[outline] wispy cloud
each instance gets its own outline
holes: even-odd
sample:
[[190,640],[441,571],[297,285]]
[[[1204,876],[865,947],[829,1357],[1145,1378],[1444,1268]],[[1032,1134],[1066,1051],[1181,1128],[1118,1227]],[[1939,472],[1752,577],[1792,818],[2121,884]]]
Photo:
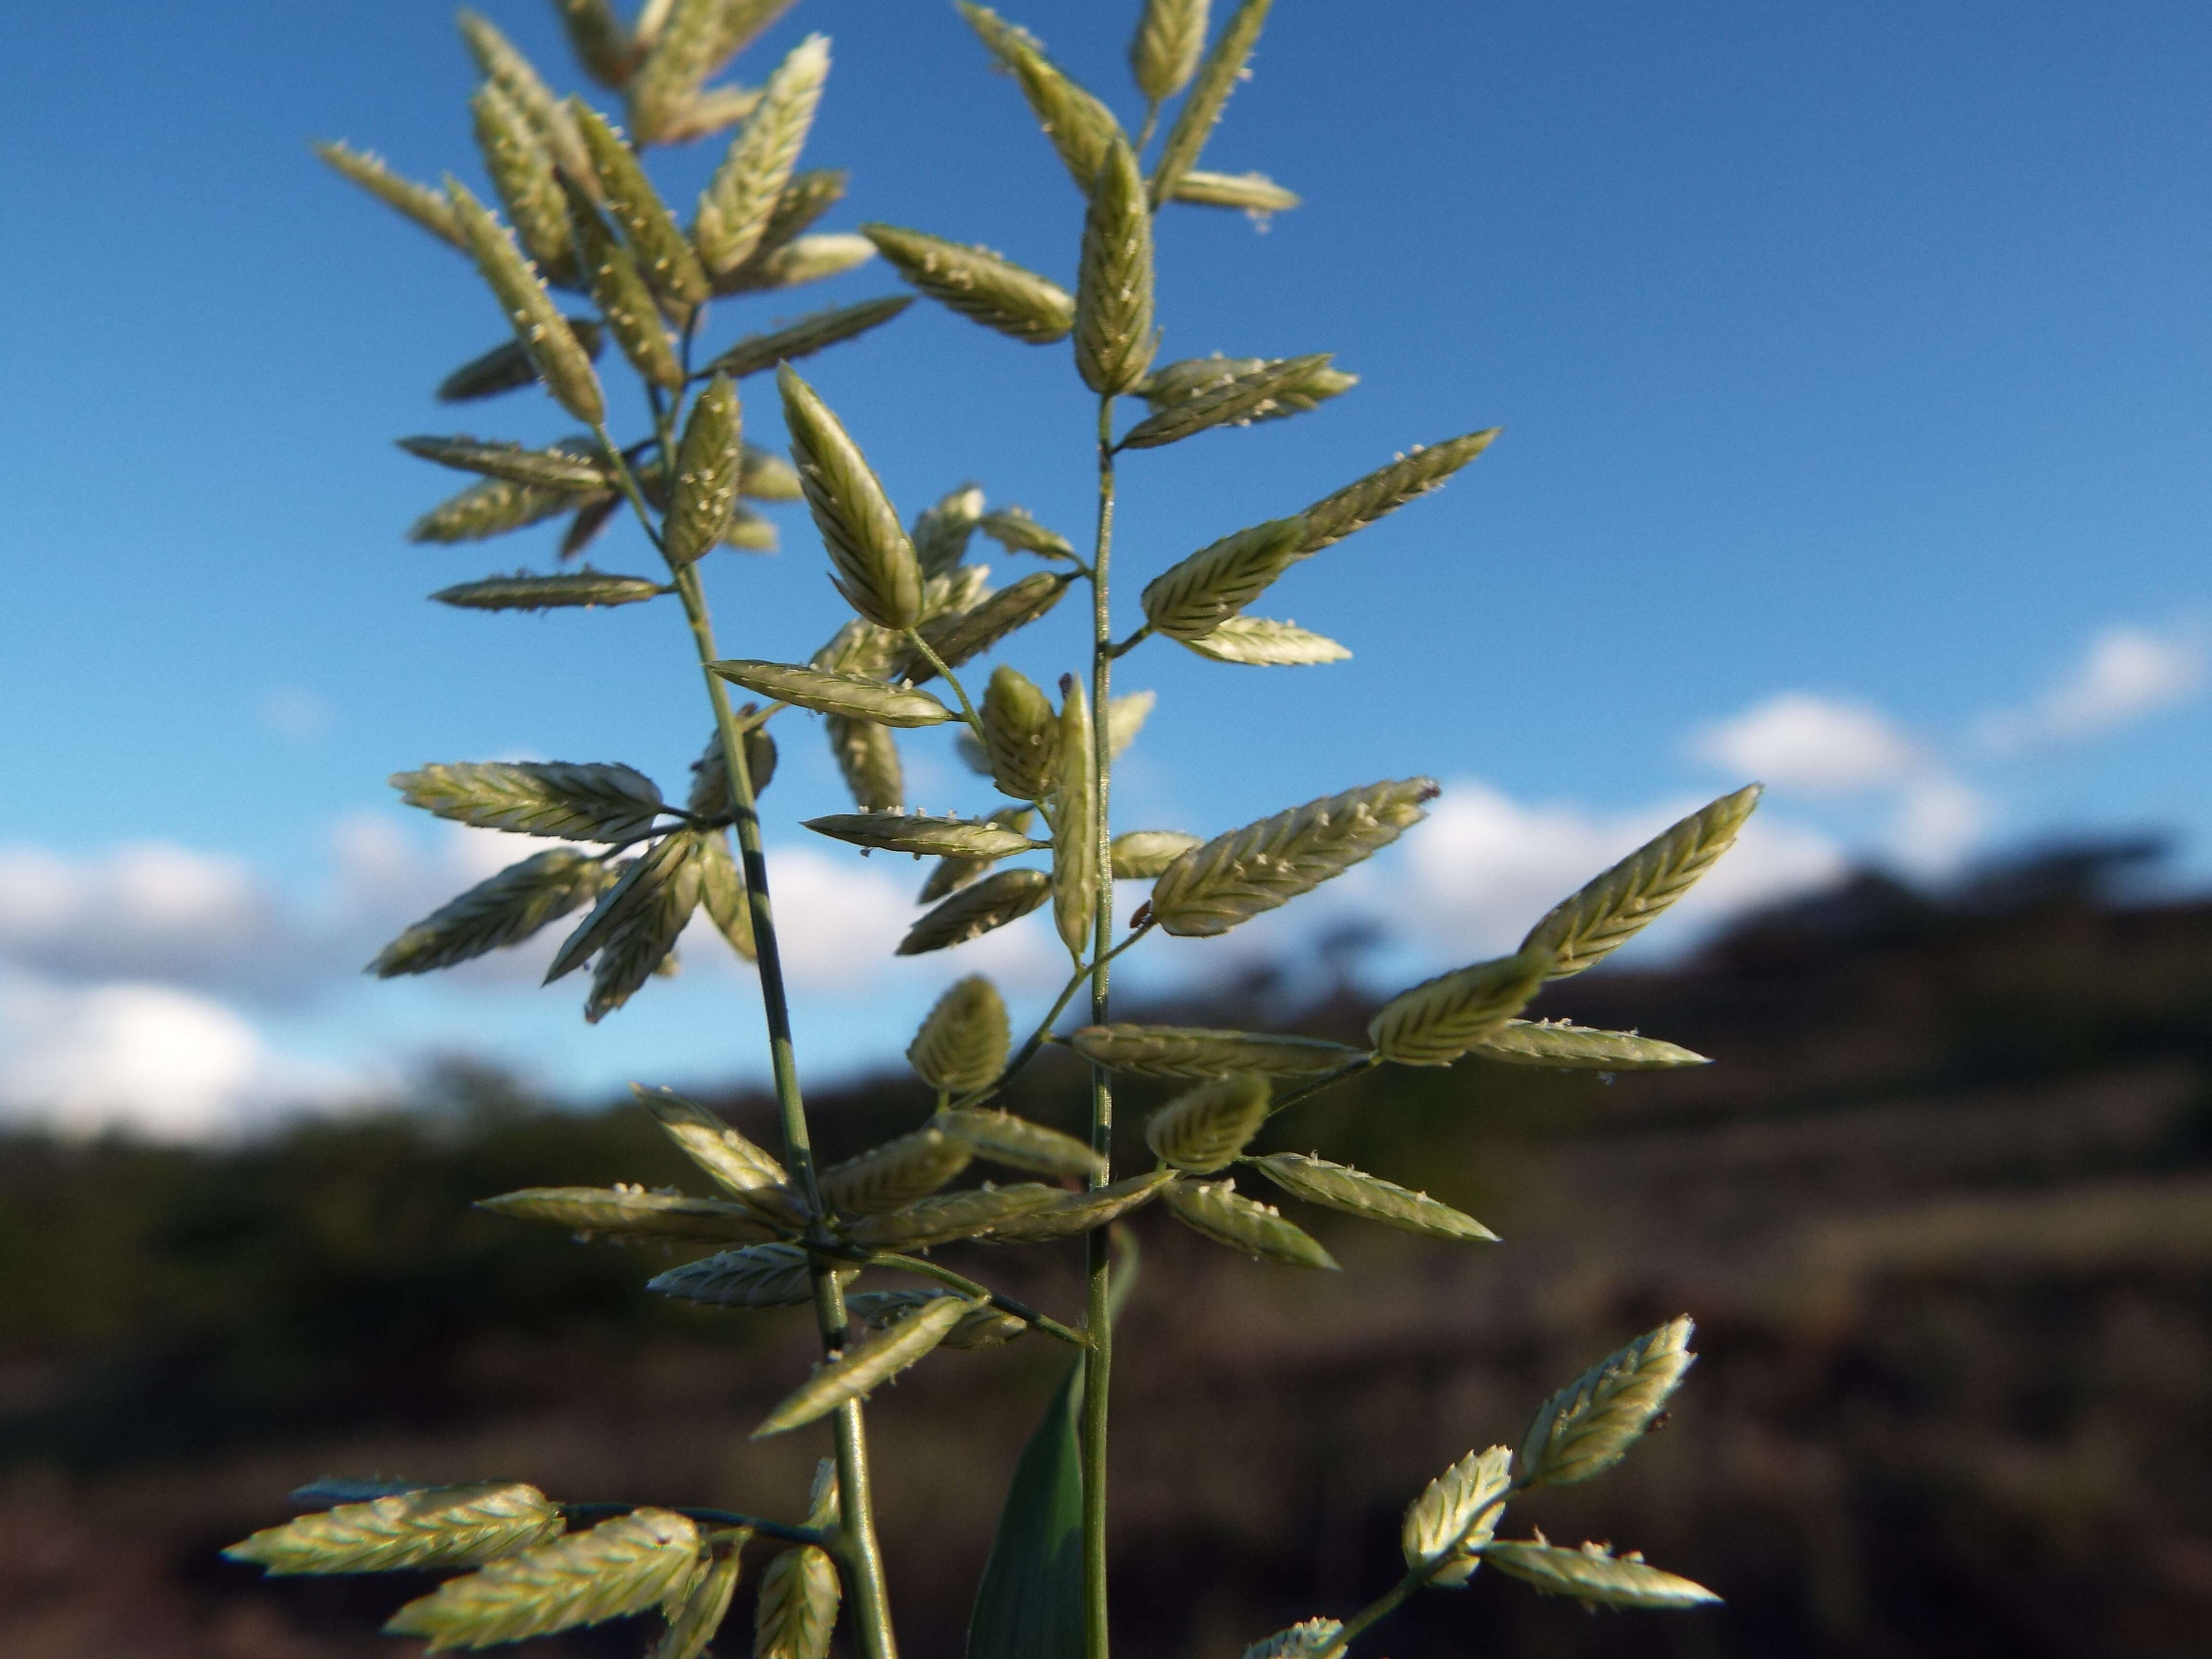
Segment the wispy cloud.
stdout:
[[2160,630],[2116,624],[2094,636],[2077,661],[2040,696],[2021,707],[1994,711],[1978,722],[1977,734],[1987,748],[1998,754],[2014,754],[2094,738],[2197,698],[2206,686],[2209,652],[2205,632],[2200,626]]
[[1920,769],[1924,763],[1916,744],[1882,712],[1868,703],[1793,691],[1775,696],[1731,718],[1705,726],[1692,740],[1695,755],[1723,770],[1814,794],[1840,794],[1893,785]]

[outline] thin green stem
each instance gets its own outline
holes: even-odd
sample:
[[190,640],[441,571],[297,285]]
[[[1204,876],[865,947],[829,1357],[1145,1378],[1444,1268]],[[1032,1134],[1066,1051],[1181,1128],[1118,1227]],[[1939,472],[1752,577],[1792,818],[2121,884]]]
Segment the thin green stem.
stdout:
[[[1110,820],[1111,752],[1109,726],[1112,651],[1109,569],[1115,490],[1113,434],[1114,397],[1102,394],[1097,412],[1098,505],[1091,579],[1093,589],[1093,647],[1091,655],[1092,782],[1097,882],[1091,970],[1092,1024],[1104,1024],[1109,1017],[1109,977],[1114,921]],[[1107,1492],[1109,1407],[1112,1350],[1111,1248],[1106,1228],[1088,1234],[1086,1322],[1092,1348],[1086,1358],[1080,1437],[1085,1659],[1109,1659]],[[1110,1073],[1092,1065],[1091,1142],[1101,1162],[1091,1182],[1094,1189],[1111,1182],[1112,1104]]]
[[1109,648],[1110,656],[1117,659],[1134,648],[1145,640],[1152,635],[1154,630],[1151,623],[1147,623],[1137,629],[1127,638]]
[[[710,667],[720,657],[696,566],[674,571],[674,580],[690,624],[727,769],[750,910],[787,1165],[812,1218],[809,1235],[825,1237],[808,1124],[796,1067],[788,1005],[755,794],[741,733],[724,684]],[[864,1659],[895,1659],[896,1650],[879,1547],[876,1537],[863,1414],[859,1401],[841,1406],[836,1419],[836,1455],[841,1502],[840,1538]],[[817,1326],[825,1352],[834,1358],[846,1345],[848,1325],[841,1286],[827,1263],[810,1256]]]
[[905,630],[908,640],[921,655],[954,692],[961,708],[964,720],[979,741],[983,739],[983,729],[979,715],[960,681],[917,629]]
[[1474,1512],[1456,1535],[1438,1550],[1415,1564],[1389,1590],[1346,1620],[1322,1659],[1341,1659],[1353,1640],[1397,1608],[1457,1552],[1464,1540],[1474,1533],[1485,1519],[1523,1489],[1523,1483],[1517,1481]]
[[1044,1333],[1078,1347],[1086,1349],[1091,1346],[1087,1335],[1054,1319],[1016,1299],[992,1291],[988,1286],[927,1260],[895,1254],[871,1254],[861,1258],[863,1265],[908,1273],[933,1279],[970,1297],[986,1297],[993,1306],[1027,1322]]
[[[1090,975],[1091,966],[1080,963],[1048,1012],[1002,1070],[990,1083],[952,1103],[951,1109],[963,1109],[980,1104],[996,1095],[1040,1050],[1050,1038],[1051,1027]],[[1107,954],[1109,962],[1135,945],[1155,926],[1148,920]]]
[[1162,100],[1153,99],[1149,100],[1146,118],[1133,143],[1132,149],[1140,156],[1156,130],[1162,107]]
[[[679,1506],[674,1511],[708,1526],[725,1528],[740,1527],[785,1542],[820,1547],[834,1544],[834,1539],[818,1528],[785,1523],[744,1513],[723,1510]],[[599,1503],[560,1504],[561,1513],[570,1521],[596,1522],[634,1512],[637,1505]]]
[[1282,1111],[1339,1083],[1380,1066],[1383,1058],[1376,1053],[1361,1055],[1331,1072],[1299,1086],[1274,1101],[1270,1107],[1270,1115]]

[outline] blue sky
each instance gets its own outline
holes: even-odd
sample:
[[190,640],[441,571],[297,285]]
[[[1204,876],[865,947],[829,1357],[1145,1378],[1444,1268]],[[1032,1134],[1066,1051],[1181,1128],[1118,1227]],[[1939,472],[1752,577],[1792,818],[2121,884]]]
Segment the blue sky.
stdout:
[[[1390,929],[1382,976],[1473,960],[1674,812],[1755,775],[1775,786],[1736,875],[1653,943],[1681,945],[1725,910],[1874,857],[1930,873],[2040,835],[2166,829],[2193,879],[2212,865],[2207,701],[2212,18],[2193,5],[1329,5],[1282,0],[1206,163],[1270,173],[1307,200],[1260,233],[1238,215],[1178,209],[1160,231],[1164,356],[1334,350],[1362,384],[1316,413],[1130,459],[1121,526],[1125,592],[1195,545],[1302,505],[1411,445],[1496,423],[1506,435],[1448,490],[1293,571],[1260,607],[1340,638],[1356,655],[1325,670],[1231,670],[1153,644],[1123,665],[1162,702],[1126,769],[1116,823],[1213,831],[1352,784],[1421,771],[1449,785],[1435,819],[1360,874],[1220,945],[1173,945],[1131,970],[1157,986],[1271,951],[1307,955],[1315,928],[1358,911]],[[15,21],[0,86],[12,258],[0,267],[9,586],[0,749],[14,810],[0,851],[0,1110],[200,1133],[307,1093],[340,1097],[448,1050],[504,1057],[559,1091],[759,1073],[750,984],[696,946],[689,974],[586,1030],[570,984],[538,994],[520,968],[392,986],[354,971],[385,935],[530,845],[489,847],[398,809],[383,777],[422,761],[517,756],[631,761],[674,784],[706,733],[678,618],[664,607],[520,621],[425,606],[430,588],[550,556],[550,532],[463,549],[409,546],[400,532],[455,481],[390,447],[410,431],[547,439],[568,425],[534,393],[454,411],[428,397],[446,370],[501,337],[499,313],[459,259],[322,169],[306,140],[347,137],[414,176],[479,178],[464,106],[472,77],[443,6],[42,9]],[[994,246],[1071,285],[1081,207],[1058,161],[949,6],[804,0],[735,69],[754,83],[809,29],[830,34],[836,63],[806,160],[854,170],[829,229],[878,217]],[[966,477],[1073,532],[1087,521],[1089,409],[1062,348],[1024,348],[922,304],[892,326],[809,366],[908,513]],[[801,1032],[821,1075],[890,1056],[959,957],[870,969],[921,872],[807,839],[793,822],[838,804],[819,736],[793,717],[769,808],[801,931]],[[787,507],[775,559],[719,556],[711,582],[730,652],[801,657],[842,619],[810,526]],[[1123,50],[1133,8],[1047,1],[1006,8],[1133,120]],[[721,307],[714,338],[898,287],[879,264],[815,289]],[[909,746],[913,800],[971,811],[993,804],[936,735]],[[976,949],[1024,1008],[1056,970],[1042,929]],[[564,91],[577,84],[543,4],[483,3]],[[1024,635],[1012,659],[1042,681],[1073,660],[1073,614]],[[655,161],[672,198],[688,202],[721,149],[714,140]],[[774,398],[752,381],[749,431],[775,441]],[[648,570],[636,540],[610,536],[598,563]]]

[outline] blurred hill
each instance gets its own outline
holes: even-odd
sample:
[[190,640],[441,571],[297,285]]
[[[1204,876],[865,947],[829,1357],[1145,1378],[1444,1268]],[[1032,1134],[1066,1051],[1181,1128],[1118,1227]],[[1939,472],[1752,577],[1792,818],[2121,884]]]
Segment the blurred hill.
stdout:
[[[1495,1226],[1504,1244],[1447,1249],[1304,1212],[1346,1271],[1311,1276],[1245,1261],[1145,1212],[1143,1281],[1116,1347],[1117,1642],[1132,1655],[1224,1656],[1298,1617],[1350,1611],[1395,1577],[1398,1511],[1425,1480],[1469,1448],[1516,1437],[1542,1395],[1620,1342],[1679,1310],[1698,1316],[1702,1358],[1668,1425],[1611,1477],[1516,1505],[1516,1524],[1638,1548],[1729,1598],[1710,1613],[1590,1617],[1498,1582],[1417,1600],[1373,1647],[1401,1659],[1462,1656],[2175,1656],[2201,1653],[2212,1607],[2212,902],[2125,900],[2139,847],[2055,851],[1936,894],[1879,875],[1748,920],[1674,970],[1599,972],[1553,987],[1537,1012],[1661,1036],[1720,1058],[1711,1068],[1617,1080],[1466,1061],[1444,1072],[1385,1071],[1274,1121],[1271,1145],[1323,1152],[1437,1194]],[[755,1448],[744,1434],[810,1362],[803,1319],[684,1310],[638,1291],[664,1254],[572,1243],[470,1210],[470,1200],[525,1185],[690,1179],[641,1113],[551,1113],[495,1075],[453,1070],[406,1109],[228,1152],[0,1141],[0,1650],[15,1658],[288,1659],[403,1651],[373,1632],[421,1580],[266,1581],[215,1559],[221,1545],[284,1516],[283,1492],[320,1474],[531,1479],[559,1496],[795,1510],[818,1449],[805,1433]],[[997,1352],[933,1357],[873,1411],[896,1608],[910,1655],[953,1655],[1012,1456],[1058,1375],[1060,1355],[1035,1338]],[[910,1079],[888,1079],[814,1102],[830,1157],[912,1125],[930,1103]],[[963,1249],[963,1265],[1059,1310],[1076,1305],[1072,1252]],[[1279,988],[1262,981],[1151,1017],[1210,1024],[1282,1023]],[[1054,1122],[1079,1109],[1079,1079],[1048,1054],[1011,1103]],[[1346,987],[1291,1014],[1315,1035],[1356,1036],[1370,1009]],[[534,1650],[631,1655],[641,1635],[617,1626]],[[767,1136],[765,1101],[716,1103]],[[1133,1090],[1122,1115],[1133,1139],[1152,1097]]]

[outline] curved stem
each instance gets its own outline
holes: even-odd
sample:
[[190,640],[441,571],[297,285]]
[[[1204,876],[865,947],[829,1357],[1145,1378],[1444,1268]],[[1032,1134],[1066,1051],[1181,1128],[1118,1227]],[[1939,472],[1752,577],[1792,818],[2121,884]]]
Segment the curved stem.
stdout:
[[[812,1218],[809,1237],[822,1234],[820,1200],[805,1111],[796,1068],[787,1000],[754,790],[740,731],[722,680],[708,666],[719,659],[710,619],[695,566],[676,570],[673,579],[690,623],[727,769],[754,939],[787,1165]],[[836,1456],[842,1517],[839,1530],[864,1659],[896,1659],[886,1586],[874,1525],[864,1419],[859,1401],[841,1406],[836,1418]],[[825,1353],[834,1358],[846,1345],[848,1325],[841,1287],[826,1261],[810,1257],[817,1324]]]
[[[1093,642],[1091,656],[1092,782],[1097,882],[1091,969],[1092,1024],[1104,1024],[1109,1018],[1109,978],[1114,920],[1109,795],[1112,762],[1109,717],[1112,652],[1109,566],[1116,486],[1112,437],[1114,397],[1102,394],[1097,411],[1098,506],[1091,579],[1093,588]],[[1109,1659],[1110,1646],[1108,1601],[1107,1467],[1109,1384],[1112,1352],[1111,1249],[1108,1229],[1099,1228],[1087,1236],[1086,1323],[1092,1348],[1086,1360],[1079,1446],[1081,1478],[1085,1659]],[[1103,1066],[1092,1065],[1091,1142],[1101,1162],[1090,1183],[1095,1188],[1111,1182],[1112,1099],[1110,1076]]]
[[1273,1102],[1269,1108],[1269,1115],[1279,1113],[1339,1083],[1380,1066],[1382,1062],[1382,1057],[1376,1053],[1359,1056],[1333,1071],[1299,1086]]
[[[996,1095],[1041,1049],[1048,1039],[1052,1026],[1093,970],[1089,963],[1079,964],[1043,1018],[992,1082],[952,1103],[954,1110],[978,1105]],[[1147,921],[1106,954],[1109,962],[1133,946],[1148,933],[1155,924]]]
[[1088,1336],[1012,1297],[995,1292],[979,1282],[923,1259],[894,1254],[871,1254],[861,1258],[862,1265],[909,1273],[933,1279],[970,1297],[986,1297],[992,1305],[1068,1344],[1087,1350],[1091,1345]]
[[[818,1528],[787,1524],[740,1512],[714,1509],[677,1506],[673,1511],[713,1527],[742,1527],[763,1535],[790,1543],[825,1547],[836,1541]],[[572,1522],[605,1520],[633,1512],[638,1505],[601,1503],[560,1504],[561,1513]]]
[[955,694],[962,709],[963,720],[979,741],[984,738],[982,724],[967,693],[957,677],[916,628],[906,630],[908,640],[939,677],[944,679]]
[[1456,1535],[1444,1546],[1412,1567],[1389,1590],[1349,1619],[1320,1659],[1340,1659],[1354,1639],[1398,1607],[1455,1553],[1486,1517],[1525,1488],[1518,1480],[1476,1510]]

